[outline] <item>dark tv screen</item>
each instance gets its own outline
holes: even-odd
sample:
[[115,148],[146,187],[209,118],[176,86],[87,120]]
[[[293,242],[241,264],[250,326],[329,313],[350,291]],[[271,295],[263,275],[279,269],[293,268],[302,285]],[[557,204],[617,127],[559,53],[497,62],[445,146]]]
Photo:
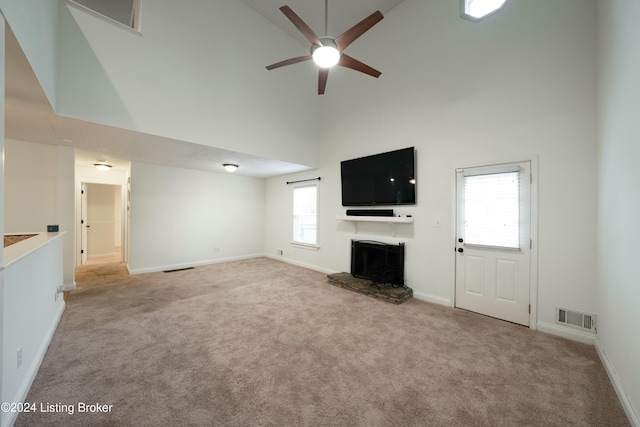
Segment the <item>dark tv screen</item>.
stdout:
[[414,146],[404,149],[343,161],[341,163],[342,205],[347,206],[409,205],[416,203],[415,164]]

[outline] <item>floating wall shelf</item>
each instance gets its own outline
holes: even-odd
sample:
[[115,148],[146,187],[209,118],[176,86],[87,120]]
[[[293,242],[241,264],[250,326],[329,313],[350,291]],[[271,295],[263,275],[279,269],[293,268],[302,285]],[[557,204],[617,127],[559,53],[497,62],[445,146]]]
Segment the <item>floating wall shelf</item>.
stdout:
[[355,234],[357,234],[358,222],[368,222],[387,223],[391,227],[394,238],[396,235],[396,228],[397,224],[406,224],[413,223],[413,217],[408,217],[404,216],[398,217],[364,216],[355,216],[339,215],[335,218],[338,220],[350,222],[354,225]]

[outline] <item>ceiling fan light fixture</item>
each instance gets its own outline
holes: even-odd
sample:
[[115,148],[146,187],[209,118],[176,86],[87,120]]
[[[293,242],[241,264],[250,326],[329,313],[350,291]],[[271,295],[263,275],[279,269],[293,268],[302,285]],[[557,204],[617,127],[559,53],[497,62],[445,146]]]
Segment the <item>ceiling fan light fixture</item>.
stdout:
[[[376,78],[380,76],[381,72],[343,53],[348,46],[383,19],[381,11],[376,11],[335,38],[327,36],[328,20],[328,0],[325,0],[325,37],[318,37],[314,31],[288,6],[279,7],[282,12],[311,44],[309,55],[295,57],[266,66],[267,71],[313,59],[314,63],[319,66],[318,79],[318,95],[324,94],[330,67],[337,65],[358,71]],[[464,2],[473,0],[459,0]]]
[[225,169],[225,170],[229,172],[233,172],[237,170],[239,166],[236,164],[228,163],[226,163],[222,165]]
[[319,67],[324,68],[329,68],[335,66],[339,62],[340,56],[340,52],[334,47],[325,45],[315,49],[312,55],[313,60]]

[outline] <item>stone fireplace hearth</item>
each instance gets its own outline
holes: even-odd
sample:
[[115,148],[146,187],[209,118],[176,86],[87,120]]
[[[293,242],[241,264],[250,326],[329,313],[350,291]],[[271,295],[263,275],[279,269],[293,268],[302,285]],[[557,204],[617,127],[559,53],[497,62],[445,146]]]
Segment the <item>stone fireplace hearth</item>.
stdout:
[[360,240],[351,240],[351,273],[337,273],[328,275],[328,283],[395,304],[400,304],[413,297],[413,292],[411,288],[406,287],[404,280],[404,265],[405,247],[404,243],[396,244],[388,244],[376,241]]
[[401,304],[413,297],[413,289],[406,287],[399,287],[388,284],[376,284],[370,280],[354,277],[349,273],[343,272],[328,275],[328,283],[378,299],[394,304]]

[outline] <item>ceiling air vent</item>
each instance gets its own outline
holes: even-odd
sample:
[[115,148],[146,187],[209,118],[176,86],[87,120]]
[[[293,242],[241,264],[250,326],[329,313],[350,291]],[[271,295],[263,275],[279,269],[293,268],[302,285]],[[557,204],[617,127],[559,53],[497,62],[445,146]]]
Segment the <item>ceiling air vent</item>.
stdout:
[[567,325],[572,327],[594,331],[596,330],[596,316],[592,314],[584,313],[563,308],[556,307],[556,322],[558,323]]

